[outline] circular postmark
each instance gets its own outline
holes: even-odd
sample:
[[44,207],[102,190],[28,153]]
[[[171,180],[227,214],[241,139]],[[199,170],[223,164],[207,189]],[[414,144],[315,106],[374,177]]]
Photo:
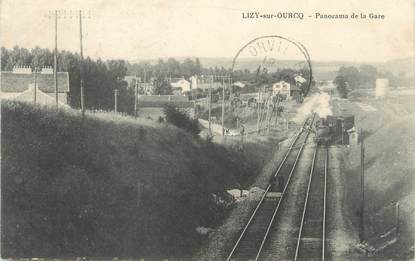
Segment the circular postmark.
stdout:
[[305,47],[300,42],[277,35],[272,35],[268,36],[263,36],[253,39],[242,47],[235,56],[232,63],[232,78],[236,81],[242,81],[249,82],[253,88],[267,88],[275,94],[284,95],[289,98],[295,97],[300,103],[308,93],[312,84],[312,68],[309,54]]

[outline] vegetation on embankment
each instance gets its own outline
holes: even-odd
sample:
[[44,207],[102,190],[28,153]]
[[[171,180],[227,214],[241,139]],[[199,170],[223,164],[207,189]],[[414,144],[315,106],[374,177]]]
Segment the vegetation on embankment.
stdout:
[[181,257],[190,256],[192,251],[198,246],[202,238],[194,229],[199,226],[214,226],[222,221],[227,212],[225,207],[221,207],[212,200],[212,193],[219,195],[227,188],[252,181],[261,169],[260,162],[250,158],[243,152],[236,152],[224,147],[207,142],[171,125],[102,113],[98,115],[87,114],[84,121],[78,111],[65,111],[8,101],[2,101],[2,167],[1,186],[2,194],[2,257],[73,257],[77,256],[104,257],[144,257],[148,256]]
[[[413,224],[415,219],[414,208],[415,165],[414,161],[415,155],[415,108],[412,97],[389,98],[382,100],[365,99],[361,101],[367,104],[372,105],[377,111],[362,111],[355,103],[345,102],[341,105],[347,112],[356,115],[356,126],[364,129],[365,162],[365,239],[371,240],[377,238],[395,226],[395,203],[400,202],[400,237],[398,242],[378,254],[381,258],[390,258],[405,259],[413,257],[413,251],[415,228]],[[346,167],[348,171],[345,173],[347,182],[346,187],[349,208],[354,212],[354,226],[359,227],[358,217],[361,197],[360,170],[360,144],[351,147],[345,159]]]

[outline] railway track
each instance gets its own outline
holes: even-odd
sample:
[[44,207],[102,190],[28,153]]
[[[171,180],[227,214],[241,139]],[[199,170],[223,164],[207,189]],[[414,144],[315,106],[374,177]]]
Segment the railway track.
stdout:
[[307,192],[305,197],[302,215],[295,253],[294,260],[320,260],[324,261],[326,257],[326,220],[327,198],[327,184],[328,148],[324,147],[316,146],[314,154],[308,182]]
[[[292,141],[289,148],[281,161],[277,170],[273,177],[274,182],[272,182],[268,185],[259,202],[254,210],[229,254],[226,260],[258,260],[263,249],[280,206],[284,199],[286,192],[300,156],[307,141],[315,115],[305,120],[300,131],[297,134]],[[273,197],[266,197],[272,193]],[[298,152],[292,155],[294,151]]]

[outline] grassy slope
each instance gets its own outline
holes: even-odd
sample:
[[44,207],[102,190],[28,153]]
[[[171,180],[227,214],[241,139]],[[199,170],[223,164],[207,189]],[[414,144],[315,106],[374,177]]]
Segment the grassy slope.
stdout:
[[148,255],[165,256],[184,256],[197,246],[200,239],[195,232],[195,227],[216,225],[226,212],[211,202],[210,193],[220,192],[238,182],[244,184],[258,172],[257,164],[241,153],[234,153],[228,149],[193,138],[183,131],[170,126],[105,115],[88,115],[83,122],[78,112],[67,112],[31,106],[23,103],[2,102],[2,256],[144,256]]
[[[381,234],[394,225],[394,203],[399,200],[401,204],[401,221],[402,235],[400,243],[383,253],[389,256],[397,254],[401,257],[408,254],[408,250],[413,244],[415,230],[413,225],[415,220],[413,203],[415,199],[414,189],[415,183],[415,145],[415,107],[410,97],[406,98],[382,100],[364,100],[379,110],[375,112],[365,112],[360,110],[353,104],[343,104],[346,111],[355,113],[357,126],[365,129],[365,165],[366,173],[365,178],[367,203],[366,207],[368,222],[367,233],[369,237]],[[354,178],[349,184],[350,202],[359,202],[360,185],[359,181],[360,169],[360,146],[351,148],[347,160],[351,171],[349,180]],[[359,205],[351,203],[356,207]]]

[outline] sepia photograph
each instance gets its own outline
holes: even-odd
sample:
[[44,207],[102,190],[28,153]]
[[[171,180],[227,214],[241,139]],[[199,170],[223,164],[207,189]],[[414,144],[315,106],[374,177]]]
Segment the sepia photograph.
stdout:
[[260,261],[415,260],[415,0],[271,1],[221,0],[0,0],[0,98],[1,102],[0,203],[0,259],[12,261]]

